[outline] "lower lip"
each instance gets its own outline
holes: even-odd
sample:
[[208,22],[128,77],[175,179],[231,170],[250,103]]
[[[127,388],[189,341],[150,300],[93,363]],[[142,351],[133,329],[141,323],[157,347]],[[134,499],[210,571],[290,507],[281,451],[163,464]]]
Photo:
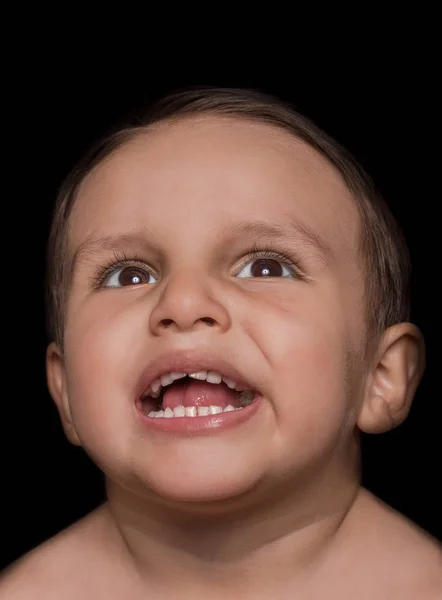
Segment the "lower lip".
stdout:
[[215,432],[235,427],[246,422],[254,416],[259,410],[263,403],[263,396],[257,395],[251,404],[241,409],[232,411],[224,412],[213,415],[189,417],[180,417],[162,418],[148,417],[137,406],[137,411],[142,421],[147,427],[153,431],[191,436],[198,435],[210,435]]

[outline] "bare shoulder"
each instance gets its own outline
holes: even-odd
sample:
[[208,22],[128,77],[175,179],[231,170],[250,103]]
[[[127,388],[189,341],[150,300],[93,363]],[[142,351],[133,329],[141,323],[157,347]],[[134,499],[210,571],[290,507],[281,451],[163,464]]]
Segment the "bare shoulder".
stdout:
[[377,579],[379,586],[378,597],[382,597],[381,588],[390,590],[391,598],[401,598],[401,600],[442,600],[442,547],[440,543],[419,527],[364,489],[360,495],[358,507],[356,511],[357,529],[359,537],[358,548],[360,558],[367,570],[367,575]]
[[105,545],[106,532],[103,520],[102,508],[100,507],[31,551],[19,559],[2,572],[0,579],[0,600],[56,600],[83,597],[80,591],[84,589],[90,589],[97,579],[95,571],[104,570],[106,562],[102,549]]

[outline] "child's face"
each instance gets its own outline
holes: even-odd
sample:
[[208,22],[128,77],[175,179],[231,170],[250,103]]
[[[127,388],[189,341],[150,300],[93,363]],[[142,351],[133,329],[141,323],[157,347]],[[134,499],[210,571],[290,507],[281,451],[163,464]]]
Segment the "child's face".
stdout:
[[[362,268],[358,257],[359,219],[356,204],[338,174],[319,154],[292,136],[269,125],[208,117],[159,126],[116,152],[85,179],[71,217],[70,250],[84,249],[77,256],[66,314],[64,375],[69,408],[76,434],[86,450],[111,479],[146,496],[149,489],[173,499],[189,500],[227,498],[246,492],[327,464],[331,473],[343,456],[332,451],[350,442],[366,376],[361,351],[365,336]],[[233,365],[264,397],[258,412],[236,427],[216,430],[197,437],[150,431],[139,417],[135,407],[140,380],[148,365],[162,353],[200,349]],[[147,272],[144,284],[94,289],[92,281],[100,268],[115,260],[114,251],[136,261]],[[275,250],[298,263],[304,275],[297,277],[284,264],[279,277],[278,262],[272,264],[275,276],[266,278],[258,258],[249,257],[254,244],[264,251],[270,239]],[[238,224],[301,226],[285,238],[238,230]],[[89,239],[118,237],[120,242],[83,246]],[[118,284],[118,275],[112,274],[110,284]]]

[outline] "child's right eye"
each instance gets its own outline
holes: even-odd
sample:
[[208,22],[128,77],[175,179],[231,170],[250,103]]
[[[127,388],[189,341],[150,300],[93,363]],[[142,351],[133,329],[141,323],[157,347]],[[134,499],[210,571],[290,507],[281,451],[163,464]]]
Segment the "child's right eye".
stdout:
[[[146,270],[138,266],[125,266],[114,269],[105,281],[103,285],[104,288],[116,288],[128,286],[135,286],[154,283],[156,282],[155,278]],[[152,278],[155,281],[151,281]]]

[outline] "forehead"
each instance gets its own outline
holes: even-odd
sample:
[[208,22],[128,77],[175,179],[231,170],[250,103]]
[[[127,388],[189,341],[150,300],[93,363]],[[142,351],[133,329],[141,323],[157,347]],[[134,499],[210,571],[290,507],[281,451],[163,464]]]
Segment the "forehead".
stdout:
[[[359,221],[356,204],[340,175],[328,161],[308,145],[288,132],[268,124],[231,118],[206,116],[158,124],[150,128],[116,151],[91,172],[81,185],[71,217],[70,240],[74,248],[86,237],[138,231],[143,224],[171,229],[175,223],[178,236],[189,229],[189,236],[211,239],[218,227],[228,228],[230,222],[258,218],[269,220],[291,219],[314,230],[327,244],[344,252],[354,250],[359,228]],[[199,232],[194,227],[201,224]]]

